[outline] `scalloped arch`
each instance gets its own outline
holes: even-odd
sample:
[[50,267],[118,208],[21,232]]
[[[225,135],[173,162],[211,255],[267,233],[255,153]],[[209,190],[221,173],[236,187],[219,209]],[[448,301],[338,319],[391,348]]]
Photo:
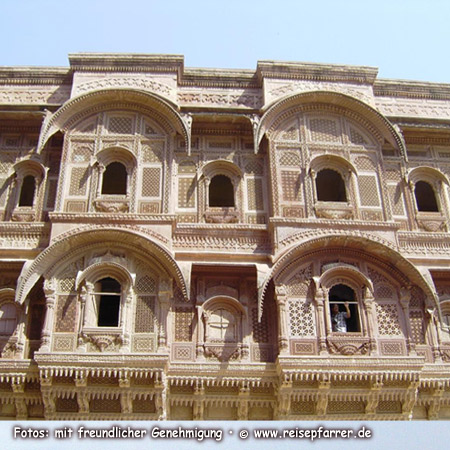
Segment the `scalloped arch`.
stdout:
[[124,108],[132,109],[138,104],[142,111],[146,112],[153,116],[157,115],[157,121],[164,127],[166,131],[173,131],[177,132],[183,136],[185,141],[187,152],[190,153],[190,128],[187,122],[183,118],[174,105],[156,94],[133,89],[121,88],[114,89],[103,89],[82,94],[69,100],[60,107],[54,114],[48,113],[43,124],[43,130],[41,134],[38,146],[38,152],[41,152],[50,137],[59,131],[65,131],[76,122],[82,119],[91,111],[94,113],[111,108],[117,109],[118,105]]
[[183,293],[184,296],[189,297],[188,292],[187,285],[180,268],[170,252],[165,248],[145,235],[129,229],[108,227],[93,230],[90,226],[83,229],[79,230],[74,234],[70,232],[59,237],[57,241],[37,256],[33,262],[25,267],[19,279],[16,294],[16,302],[22,304],[30,291],[39,278],[46,275],[68,252],[72,252],[89,244],[101,242],[108,248],[108,243],[117,247],[122,245],[136,249],[137,252],[145,251],[155,259],[168,275],[173,277]]
[[407,160],[405,146],[402,138],[388,119],[371,106],[365,103],[360,100],[345,94],[329,91],[313,91],[309,92],[301,93],[291,95],[279,100],[270,106],[262,117],[257,128],[256,135],[256,142],[259,145],[264,135],[275,125],[280,118],[286,119],[289,111],[299,107],[313,104],[334,105],[353,112],[361,116],[373,125],[374,129],[396,148],[397,148],[402,156]]

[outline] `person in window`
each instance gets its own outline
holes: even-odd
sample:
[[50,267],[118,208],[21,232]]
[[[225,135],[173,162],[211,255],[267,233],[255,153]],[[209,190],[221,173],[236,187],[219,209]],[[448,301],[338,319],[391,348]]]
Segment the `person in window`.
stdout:
[[344,304],[346,311],[339,311],[339,305],[335,303],[332,307],[332,332],[347,332],[347,324],[346,319],[350,319],[351,315],[348,302],[345,302]]

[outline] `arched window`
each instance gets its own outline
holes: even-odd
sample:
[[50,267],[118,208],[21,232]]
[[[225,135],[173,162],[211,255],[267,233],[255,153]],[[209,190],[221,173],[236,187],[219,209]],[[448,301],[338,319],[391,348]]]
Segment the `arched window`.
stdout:
[[23,207],[32,207],[34,202],[35,190],[36,185],[35,178],[31,175],[27,175],[23,180],[21,188],[18,206]]
[[316,182],[317,200],[327,202],[346,202],[347,200],[345,185],[344,181],[341,176],[337,171],[330,169],[321,169],[317,174],[316,178]]
[[95,283],[94,290],[98,314],[97,317],[97,326],[102,327],[117,327],[119,324],[119,316],[121,297],[121,285],[119,282],[112,278],[107,277],[102,279]]
[[439,212],[437,201],[434,189],[428,182],[422,181],[416,181],[414,192],[418,211],[425,212]]
[[12,335],[16,327],[17,319],[17,311],[15,305],[12,303],[4,303],[0,308],[0,335]]
[[209,207],[235,207],[234,194],[234,190],[233,185],[229,177],[222,175],[215,175],[211,180],[209,187]]
[[112,195],[127,195],[127,179],[128,177],[126,167],[122,163],[118,162],[111,162],[106,168],[103,174],[102,187],[101,194]]
[[329,300],[332,329],[333,332],[357,332],[361,331],[358,306],[355,293],[351,288],[343,284],[339,284],[332,287],[329,292]]

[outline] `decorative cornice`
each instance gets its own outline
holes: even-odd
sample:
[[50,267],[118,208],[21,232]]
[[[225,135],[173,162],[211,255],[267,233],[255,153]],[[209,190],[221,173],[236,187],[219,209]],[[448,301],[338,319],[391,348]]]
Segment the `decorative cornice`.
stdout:
[[184,66],[184,56],[180,55],[150,54],[91,53],[78,53],[74,54],[69,54],[69,60],[72,71],[93,72],[131,72],[135,73],[142,72],[174,72],[178,74],[182,73]]
[[0,85],[18,85],[22,86],[27,85],[51,85],[72,84],[72,74],[70,68],[44,67],[0,67]]
[[379,97],[383,96],[388,97],[403,98],[427,100],[450,100],[450,84],[425,82],[420,82],[404,80],[379,79],[374,82],[374,95]]
[[293,80],[328,81],[364,84],[373,85],[379,69],[374,67],[327,64],[322,64],[302,62],[258,61],[257,67],[257,71],[259,78],[289,79]]
[[150,223],[167,224],[174,224],[177,216],[169,214],[152,215],[144,214],[122,213],[79,213],[57,212],[50,212],[49,215],[50,220],[54,223],[89,223],[108,224],[113,223],[128,224],[146,224]]

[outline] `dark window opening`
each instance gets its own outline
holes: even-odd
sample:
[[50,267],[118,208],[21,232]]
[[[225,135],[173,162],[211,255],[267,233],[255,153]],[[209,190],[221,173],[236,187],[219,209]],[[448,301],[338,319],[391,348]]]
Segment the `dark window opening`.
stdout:
[[424,181],[418,181],[415,185],[415,190],[414,190],[417,206],[418,211],[429,212],[439,212],[436,198],[435,193],[431,185]]
[[33,206],[34,197],[35,193],[35,179],[32,175],[27,175],[23,180],[20,195],[19,202],[19,206],[24,206],[29,207]]
[[344,181],[339,173],[334,170],[330,169],[324,169],[317,173],[316,179],[316,183],[317,197],[318,201],[331,202],[345,202],[347,201],[345,185]]
[[212,178],[209,187],[209,207],[235,207],[234,198],[234,192],[233,185],[231,181],[227,176],[221,175],[217,175]]
[[124,165],[118,162],[113,162],[107,166],[103,174],[102,194],[111,195],[126,195],[127,191],[127,173],[126,169]]
[[97,323],[99,327],[117,327],[119,324],[119,317],[121,294],[121,285],[115,280],[111,278],[105,278],[96,283],[95,289],[98,303],[98,321]]
[[[345,285],[340,284],[332,287],[329,292],[330,313],[332,325],[332,331],[343,332],[359,332],[360,330],[359,310],[353,289]],[[347,313],[345,303],[348,303],[348,306],[350,314]]]

